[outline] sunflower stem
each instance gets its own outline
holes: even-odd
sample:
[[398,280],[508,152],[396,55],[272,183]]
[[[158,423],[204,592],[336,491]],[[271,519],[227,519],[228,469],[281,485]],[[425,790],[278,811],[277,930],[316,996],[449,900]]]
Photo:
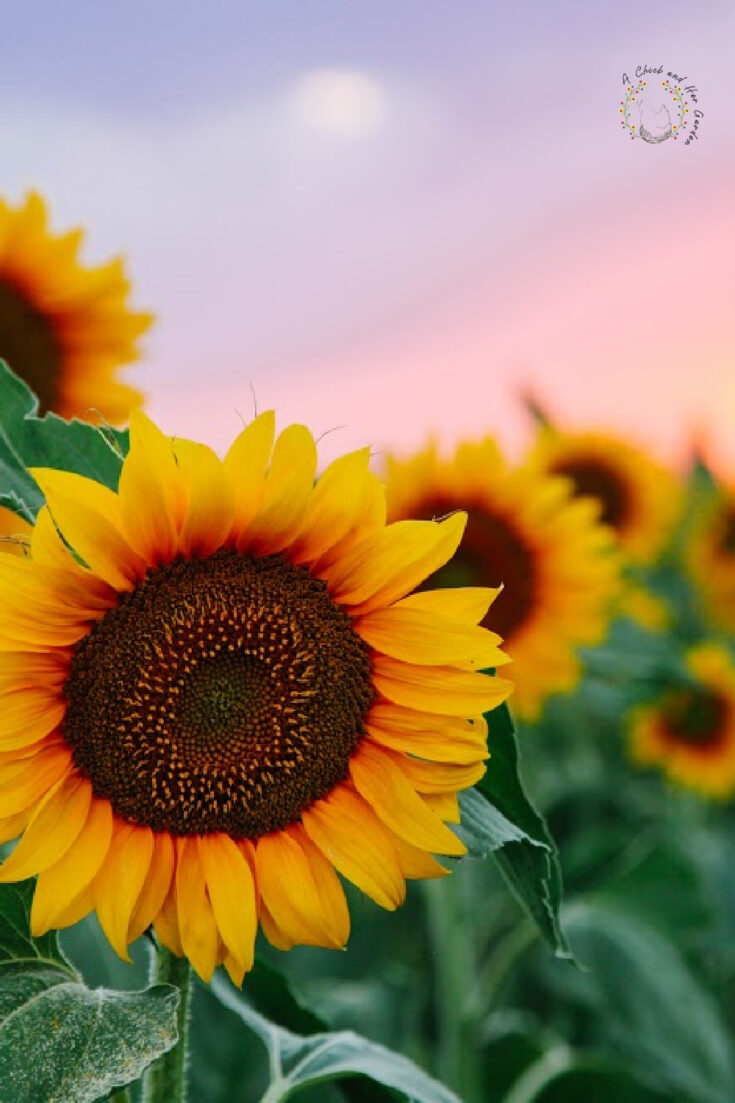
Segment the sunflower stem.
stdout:
[[453,876],[445,881],[430,881],[424,883],[429,933],[432,945],[436,1018],[438,1030],[438,1053],[439,1075],[447,1085],[455,1090],[466,1103],[475,1103],[480,1100],[480,1072],[477,1055],[479,1050],[476,1034],[477,1025],[470,1015],[467,1000],[475,974],[475,957],[472,931],[465,914],[465,886],[461,882],[464,871],[457,868]]
[[144,1090],[144,1103],[186,1103],[187,1094],[188,1041],[190,1018],[191,981],[191,966],[186,958],[178,958],[159,943],[155,950],[151,972],[151,983],[174,985],[180,993],[177,1014],[178,1040],[174,1047],[157,1060],[147,1071]]

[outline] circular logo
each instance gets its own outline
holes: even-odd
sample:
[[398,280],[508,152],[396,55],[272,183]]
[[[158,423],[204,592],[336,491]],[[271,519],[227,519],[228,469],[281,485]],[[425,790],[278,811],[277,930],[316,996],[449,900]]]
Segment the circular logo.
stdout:
[[[623,73],[624,97],[619,103],[620,124],[632,140],[638,138],[649,144],[658,145],[670,139],[676,141],[682,138],[687,146],[696,135],[702,112],[691,105],[698,103],[696,86],[683,84],[686,78],[679,78],[674,74],[663,75],[663,66],[649,71],[648,66],[639,67],[636,71],[637,82],[632,82],[627,74]],[[652,82],[642,79],[641,70],[652,76]]]

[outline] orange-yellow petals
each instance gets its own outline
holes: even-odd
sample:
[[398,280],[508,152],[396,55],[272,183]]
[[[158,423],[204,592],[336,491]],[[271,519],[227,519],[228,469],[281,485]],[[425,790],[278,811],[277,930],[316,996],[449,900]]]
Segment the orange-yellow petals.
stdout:
[[65,538],[93,572],[116,590],[123,591],[132,589],[135,582],[144,574],[145,563],[132,549],[122,535],[122,520],[119,499],[115,493],[90,479],[69,472],[36,468],[31,473],[43,492],[54,520]]
[[154,921],[161,911],[171,889],[174,871],[174,841],[167,832],[153,834],[153,851],[149,870],[131,916],[127,938],[129,944],[135,941]]
[[294,556],[297,561],[314,562],[342,540],[362,518],[367,481],[371,477],[368,470],[369,449],[365,448],[339,458],[330,464],[318,480],[312,494],[309,509],[303,524],[303,535],[299,537],[294,548]]
[[392,833],[392,840],[403,876],[407,879],[441,878],[449,875],[452,871],[443,866],[433,855],[422,849],[412,845],[398,835]]
[[[332,870],[332,880],[324,876],[328,865],[314,857],[315,847],[308,855],[298,835],[291,832],[282,831],[259,838],[255,851],[257,876],[263,902],[286,938],[296,943],[343,948],[349,929],[345,906],[340,909],[339,900],[345,898]],[[328,906],[323,894],[328,897],[333,907]],[[315,867],[320,880],[314,876]]]
[[38,756],[32,756],[24,760],[22,768],[9,779],[0,785],[0,806],[6,815],[12,815],[30,808],[45,796],[53,786],[67,775],[71,768],[71,752],[66,746],[56,745]]
[[512,691],[512,683],[504,679],[448,666],[419,666],[378,655],[373,661],[374,683],[382,695],[390,701],[408,708],[427,709],[450,716],[472,716],[489,711],[506,699]]
[[17,557],[23,557],[27,555],[32,530],[32,526],[25,520],[9,509],[0,505],[0,554],[8,553]]
[[247,546],[260,555],[276,554],[293,543],[301,529],[312,499],[317,460],[316,447],[313,437],[307,428],[301,425],[292,425],[285,429],[276,440],[265,481],[260,509],[239,545],[242,551]]
[[230,480],[223,465],[214,452],[207,446],[186,440],[176,439],[173,443],[176,460],[187,494],[186,507],[179,537],[179,552],[185,556],[208,556],[222,545],[232,529],[234,510],[234,494]]
[[405,884],[390,836],[368,804],[357,794],[343,786],[334,790],[328,797],[316,802],[303,813],[303,825],[308,835],[334,867],[380,905],[392,911],[405,899]]
[[448,855],[460,856],[467,852],[464,844],[428,809],[390,753],[372,744],[364,743],[357,750],[350,761],[350,774],[356,789],[394,833],[413,845],[425,850]]
[[171,441],[140,411],[133,411],[130,421],[130,450],[123,463],[118,488],[122,528],[129,545],[147,564],[169,563],[176,556],[178,540],[178,524],[183,488]]
[[28,746],[40,740],[58,727],[66,711],[64,703],[60,696],[34,689],[30,691],[20,688],[3,694],[0,700],[0,752]]
[[452,619],[416,609],[395,606],[377,611],[356,619],[355,626],[360,635],[376,650],[394,658],[417,664],[437,665],[459,663],[481,670],[492,668],[507,661],[507,657],[499,650],[500,636],[483,628],[463,625]]
[[0,883],[21,880],[44,871],[58,861],[64,855],[80,833],[87,819],[92,795],[90,785],[85,779],[69,777],[57,784],[38,807],[14,851],[0,868]]
[[198,838],[199,856],[215,921],[221,937],[229,951],[247,971],[252,967],[257,926],[257,908],[255,888],[250,867],[242,852],[230,837],[222,833],[215,833]]
[[433,613],[439,616],[464,621],[477,626],[486,616],[493,602],[503,587],[451,587],[435,590],[423,590],[413,593],[394,604],[393,609],[417,610],[426,613]]
[[174,879],[161,908],[154,920],[154,929],[157,937],[162,944],[174,954],[179,957],[185,955],[182,945],[178,919],[176,898],[177,894],[176,883]]
[[202,980],[208,983],[218,963],[219,949],[218,930],[207,893],[207,887],[195,836],[189,836],[176,839],[176,909],[182,950]]
[[127,950],[129,939],[128,934],[132,915],[149,871],[153,850],[153,835],[150,828],[142,828],[114,819],[112,838],[106,861],[95,878],[93,889],[95,905],[100,924],[108,940],[119,956],[130,961]]
[[87,817],[78,835],[61,858],[39,875],[34,894],[31,912],[31,931],[34,937],[39,937],[53,927],[60,927],[59,919],[80,894],[90,886],[101,866],[109,850],[112,833],[112,810],[105,800],[92,799]]
[[419,521],[404,521],[389,525],[364,541],[344,557],[339,566],[331,566],[327,575],[330,592],[336,601],[353,607],[352,614],[358,616],[388,605],[405,596],[431,574],[446,563],[456,550],[462,537],[466,521],[466,514],[459,511],[441,522]]
[[236,541],[247,532],[247,527],[259,509],[264,491],[266,473],[275,435],[275,416],[273,411],[266,411],[255,418],[237,437],[225,456],[224,465],[232,486],[234,495],[234,514],[232,534]]

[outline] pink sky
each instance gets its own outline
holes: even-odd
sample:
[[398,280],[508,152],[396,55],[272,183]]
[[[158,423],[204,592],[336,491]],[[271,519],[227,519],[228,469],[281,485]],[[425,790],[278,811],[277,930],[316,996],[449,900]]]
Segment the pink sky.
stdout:
[[[58,228],[81,222],[89,228],[89,256],[126,252],[139,306],[155,309],[160,320],[130,378],[147,391],[151,413],[172,432],[199,437],[222,449],[252,409],[251,384],[260,407],[276,406],[282,423],[303,420],[318,433],[344,425],[324,441],[324,458],[355,445],[409,449],[435,430],[449,444],[462,434],[494,433],[519,453],[529,425],[516,396],[530,387],[561,422],[629,432],[670,459],[680,458],[695,432],[721,467],[735,471],[735,122],[731,88],[735,9],[723,0],[693,6],[680,0],[622,1],[611,8],[568,0],[552,7],[535,0],[521,7],[471,1],[447,21],[444,5],[408,2],[400,20],[388,6],[320,7],[324,21],[308,19],[300,6],[246,20],[239,5],[224,6],[212,20],[187,7],[177,22],[155,7],[147,13],[147,50],[132,42],[129,19],[113,27],[82,0],[86,36],[65,16],[19,39],[0,76],[0,187],[13,199],[33,185],[48,195]],[[623,73],[644,62],[672,67],[697,86],[703,118],[697,143],[653,146],[626,138],[618,121]],[[351,129],[316,118],[304,95],[315,74],[337,68],[367,82],[377,98]]]

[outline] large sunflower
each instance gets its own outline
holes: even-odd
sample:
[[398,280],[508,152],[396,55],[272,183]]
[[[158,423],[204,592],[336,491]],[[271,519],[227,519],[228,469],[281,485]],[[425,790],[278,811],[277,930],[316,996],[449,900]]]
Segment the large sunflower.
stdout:
[[595,432],[566,433],[544,427],[528,460],[537,470],[564,476],[570,480],[575,496],[591,496],[600,502],[600,519],[613,528],[623,548],[633,562],[644,564],[654,559],[670,537],[680,509],[681,493],[675,476],[641,450],[621,439]]
[[442,876],[446,871],[431,854],[460,855],[465,849],[446,823],[457,821],[457,793],[481,777],[487,752],[484,713],[508,696],[510,683],[477,672],[504,662],[498,636],[478,626],[495,594],[488,589],[409,593],[450,558],[462,538],[466,517],[457,512],[440,523],[416,521],[385,525],[384,489],[368,470],[368,449],[337,459],[314,484],[316,449],[303,426],[286,428],[273,447],[274,415],[262,414],[238,436],[222,463],[206,446],[167,438],[138,411],[131,418],[131,444],[116,493],[79,475],[48,469],[33,472],[46,497],[32,534],[30,559],[0,556],[0,811],[3,839],[25,834],[0,871],[4,882],[39,874],[30,916],[34,934],[71,924],[94,908],[110,942],[120,955],[152,922],[162,942],[207,978],[222,960],[238,983],[251,964],[257,923],[279,948],[301,943],[341,947],[348,937],[349,917],[337,870],[387,909],[402,903],[406,878]]
[[630,755],[640,764],[659,766],[672,781],[713,798],[727,798],[735,794],[735,667],[727,650],[718,644],[706,643],[691,649],[685,658],[693,682],[667,691],[657,703],[639,707],[632,712],[630,719]]
[[126,304],[129,287],[120,258],[95,268],[80,265],[77,254],[83,237],[81,229],[54,236],[47,227],[47,211],[41,197],[32,191],[18,209],[0,200],[0,355],[39,397],[41,413],[51,410],[63,417],[89,417],[91,408],[113,423],[123,421],[142,398],[138,392],[114,378],[119,366],[138,358],[137,339],[150,326],[152,315],[130,311]]
[[504,587],[482,623],[500,633],[513,661],[514,709],[524,718],[535,719],[547,694],[573,688],[580,675],[577,645],[599,642],[605,631],[618,571],[610,530],[596,522],[597,504],[571,498],[567,481],[520,468],[509,470],[492,438],[481,442],[460,444],[451,460],[442,460],[433,444],[409,459],[388,458],[388,500],[390,517],[441,517],[461,507],[469,516],[464,540],[455,558],[428,581],[430,585],[453,587],[479,584]]
[[688,536],[684,554],[685,563],[690,576],[708,614],[715,624],[731,632],[735,631],[735,488],[720,483],[716,490],[698,502],[698,509]]

